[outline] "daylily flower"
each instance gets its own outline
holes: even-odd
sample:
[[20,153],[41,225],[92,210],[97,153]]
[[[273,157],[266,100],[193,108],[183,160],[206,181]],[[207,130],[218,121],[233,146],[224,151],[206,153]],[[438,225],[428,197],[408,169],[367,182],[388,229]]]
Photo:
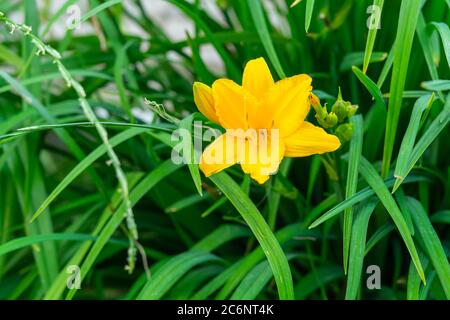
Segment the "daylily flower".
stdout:
[[199,111],[211,121],[220,125],[227,131],[212,142],[204,151],[200,160],[200,168],[207,177],[235,164],[239,163],[245,173],[250,174],[252,178],[261,184],[267,181],[270,175],[276,173],[283,157],[302,157],[334,151],[340,147],[340,141],[336,136],[329,134],[323,129],[304,120],[310,109],[310,98],[313,102],[318,98],[312,95],[311,77],[305,74],[297,75],[275,82],[264,59],[258,58],[248,62],[244,70],[242,87],[229,79],[220,79],[215,81],[211,87],[198,82],[193,85],[194,99]]

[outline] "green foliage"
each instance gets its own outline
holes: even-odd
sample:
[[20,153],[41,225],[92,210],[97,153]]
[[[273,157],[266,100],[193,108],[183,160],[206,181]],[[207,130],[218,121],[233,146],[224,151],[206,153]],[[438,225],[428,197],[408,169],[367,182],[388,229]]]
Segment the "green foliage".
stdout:
[[[91,0],[82,8],[79,23],[87,32],[66,28],[67,10],[79,1],[0,1],[0,299],[380,299],[387,291],[393,299],[450,299],[450,170],[448,137],[450,116],[450,13],[448,0],[395,0],[387,2],[380,0],[345,1],[307,0],[266,1],[248,0],[210,1],[208,8],[201,1],[165,0],[164,10],[180,15],[195,27],[174,37],[166,22],[159,19],[144,0],[107,1]],[[171,159],[175,143],[171,136],[178,128],[189,131],[189,151],[203,138],[196,136],[196,119],[205,120],[195,107],[191,90],[194,81],[210,82],[222,76],[239,82],[246,61],[263,56],[278,79],[306,72],[311,75],[315,94],[323,100],[309,113],[308,120],[339,136],[343,146],[334,153],[304,158],[284,159],[278,173],[262,187],[234,167],[207,179],[199,170],[197,153],[180,155],[189,165],[175,164]],[[366,266],[379,265],[383,291],[366,289]],[[80,267],[81,290],[67,289],[68,266]],[[367,28],[375,11],[366,11],[370,5],[380,6],[379,28]]]

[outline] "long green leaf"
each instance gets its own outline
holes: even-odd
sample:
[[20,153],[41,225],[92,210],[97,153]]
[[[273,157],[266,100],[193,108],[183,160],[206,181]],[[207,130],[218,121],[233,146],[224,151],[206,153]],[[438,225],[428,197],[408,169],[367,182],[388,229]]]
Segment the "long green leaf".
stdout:
[[[376,36],[378,29],[378,25],[369,29],[364,53],[363,72],[365,74],[366,74],[368,66],[371,60],[372,53],[376,38]],[[380,19],[381,20],[381,15],[384,3],[384,0],[374,0],[373,5],[373,7],[377,10],[379,10],[379,16],[375,16],[376,19]],[[382,21],[377,21],[375,21],[379,23]]]
[[259,0],[248,0],[248,3],[250,10],[251,15],[255,24],[256,29],[261,39],[261,41],[278,75],[281,79],[285,78],[285,74],[281,65],[280,61],[276,52],[267,26],[261,1]]
[[414,198],[408,196],[408,200],[407,204],[412,212],[413,212],[412,217],[418,231],[422,238],[429,257],[434,268],[440,280],[441,285],[444,290],[446,296],[450,301],[450,264],[445,253],[445,251],[437,234],[430,221],[428,216],[420,202]]
[[370,217],[378,202],[378,199],[373,198],[364,204],[360,206],[355,219],[354,223],[352,227],[352,231],[349,256],[350,256],[345,299],[348,300],[352,300],[356,299],[359,288],[360,287],[362,271],[366,241],[367,231]]
[[308,33],[311,22],[312,17],[314,8],[315,0],[306,0],[305,20],[305,32]]
[[450,93],[447,97],[446,102],[443,109],[433,121],[426,131],[419,140],[414,147],[410,155],[408,163],[404,166],[403,171],[397,172],[400,182],[397,184],[400,185],[405,177],[406,177],[423,154],[444,128],[446,127],[450,120]]
[[[350,143],[349,158],[347,175],[346,190],[345,197],[347,199],[355,194],[357,190],[358,180],[358,171],[360,158],[362,153],[363,137],[363,121],[361,115],[357,115],[352,117],[350,121],[353,127],[353,132],[352,139]],[[348,254],[349,250],[352,231],[353,215],[352,207],[345,209],[344,213],[343,232],[343,251],[344,273],[347,273]]]
[[[33,215],[31,221],[34,221],[53,201],[61,192],[87,168],[98,159],[107,152],[107,147],[103,144],[90,154],[85,158],[76,166],[65,177],[45,200]],[[128,140],[137,135],[146,131],[145,129],[137,128],[133,128],[125,131],[121,133],[110,139],[110,143],[112,147],[114,147]]]
[[294,299],[292,276],[288,262],[279,244],[267,223],[261,215],[259,211],[253,203],[234,181],[225,172],[221,172],[210,177],[210,178],[218,187],[236,208],[249,226],[262,248],[272,269],[277,285],[280,299]]
[[441,37],[442,42],[448,65],[450,68],[450,29],[449,27],[446,23],[442,22],[432,22],[431,24],[437,29]]
[[392,192],[393,194],[400,185],[402,180],[405,178],[402,175],[407,169],[411,153],[413,149],[416,138],[421,120],[423,112],[432,104],[433,100],[433,95],[428,95],[422,97],[417,100],[414,106],[411,116],[410,121],[404,136],[399,152],[396,165],[394,172],[394,176],[396,179]]
[[398,28],[394,46],[394,59],[390,91],[390,95],[385,135],[385,139],[383,152],[382,173],[382,177],[386,177],[389,171],[393,151],[397,129],[400,112],[402,105],[402,98],[406,80],[414,34],[421,6],[421,0],[412,0],[408,1],[402,1],[399,16]]
[[426,283],[423,269],[418,256],[416,248],[407,224],[394,199],[388,190],[381,177],[367,160],[361,156],[360,167],[359,169],[361,174],[373,190],[388,212],[389,213],[405,243],[419,275],[424,283]]
[[[114,213],[100,233],[97,239],[89,252],[80,269],[80,274],[82,280],[94,265],[95,261],[107,242],[119,226],[124,219],[127,206],[122,202],[120,206]],[[169,159],[150,172],[130,193],[130,200],[132,206],[138,202],[146,193],[158,183],[176,170],[180,168],[180,166],[175,164]],[[76,290],[70,290],[66,298],[71,300],[76,293]]]

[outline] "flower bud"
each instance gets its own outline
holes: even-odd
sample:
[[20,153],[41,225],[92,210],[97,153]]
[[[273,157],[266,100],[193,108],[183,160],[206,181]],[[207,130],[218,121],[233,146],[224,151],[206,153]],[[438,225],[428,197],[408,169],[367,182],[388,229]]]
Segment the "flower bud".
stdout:
[[335,113],[332,112],[328,113],[327,114],[326,109],[324,106],[321,114],[317,113],[316,116],[316,118],[319,124],[324,128],[330,128],[334,127],[337,123],[338,122],[338,118]]
[[358,109],[358,105],[350,105],[347,109],[347,114],[348,118],[350,118],[355,114]]
[[343,122],[348,115],[348,109],[351,105],[351,103],[342,99],[341,89],[339,87],[339,92],[338,97],[336,101],[332,107],[332,111],[336,114],[340,123]]
[[342,124],[337,127],[335,133],[337,135],[341,142],[346,142],[351,140],[353,132],[353,128],[352,124],[348,123],[344,123],[346,124]]

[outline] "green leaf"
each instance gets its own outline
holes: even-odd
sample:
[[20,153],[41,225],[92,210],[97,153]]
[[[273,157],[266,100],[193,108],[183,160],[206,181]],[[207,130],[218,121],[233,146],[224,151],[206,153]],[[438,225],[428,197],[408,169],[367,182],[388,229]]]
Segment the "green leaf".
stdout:
[[204,238],[195,245],[187,252],[178,255],[166,261],[159,262],[159,267],[155,266],[157,270],[150,280],[146,284],[139,294],[137,298],[153,300],[160,299],[184,274],[195,266],[202,263],[221,260],[216,256],[209,253],[227,242],[240,237],[246,237],[250,234],[247,228],[235,225],[223,225]]
[[[107,147],[103,144],[102,144],[73,168],[64,178],[50,194],[36,211],[31,218],[31,222],[35,220],[54,200],[64,189],[92,164],[107,152]],[[110,143],[112,147],[114,147],[132,138],[133,137],[146,131],[146,129],[138,128],[131,128],[121,133],[110,139]]]
[[358,68],[354,66],[353,65],[352,70],[357,77],[370,93],[377,103],[381,106],[386,107],[382,94],[378,86],[369,78]]
[[436,28],[439,33],[440,34],[444,50],[448,65],[450,68],[450,29],[448,25],[446,23],[442,22],[432,22],[431,24]]
[[359,171],[369,185],[374,191],[390,215],[403,239],[404,242],[407,247],[419,275],[424,283],[426,283],[423,269],[420,262],[416,248],[407,224],[396,203],[380,176],[369,162],[363,157],[361,157],[360,166]]
[[13,251],[42,242],[51,241],[66,240],[77,241],[92,240],[96,238],[91,235],[86,234],[68,233],[53,233],[51,234],[38,234],[17,238],[14,239],[1,245],[0,246],[0,256]]
[[[183,151],[183,155],[184,160],[188,167],[193,181],[199,195],[202,195],[202,184],[199,169],[196,152],[194,148],[192,129],[193,122],[196,114],[193,114],[180,121],[179,125],[182,136]],[[187,132],[187,136],[183,135]]]
[[[241,260],[239,260],[239,266],[236,267],[236,269],[228,279],[224,286],[216,297],[216,299],[221,300],[226,299],[233,291],[237,287],[241,281],[250,270],[259,262],[264,258],[264,252],[261,247],[258,247],[245,257]],[[283,228],[275,233],[275,236],[280,245],[283,245],[287,242],[295,237],[299,237],[304,236],[306,237],[315,235],[310,231],[306,230],[299,224],[292,224]]]
[[[358,203],[367,199],[375,193],[373,189],[369,187],[366,187],[355,194],[351,197],[341,202],[334,207],[329,210],[309,225],[308,229],[312,229],[334,217],[345,210],[345,209],[355,205]],[[390,179],[385,182],[385,187],[388,188],[394,185],[394,179]],[[413,182],[419,181],[424,179],[418,177],[408,181]]]
[[[107,9],[117,4],[122,3],[122,0],[110,0],[105,2],[100,4],[101,5],[96,6],[91,10],[85,14],[80,18],[79,24],[80,24],[95,16],[102,11]],[[75,28],[77,26],[76,24]]]
[[195,21],[196,26],[198,26],[204,33],[207,38],[217,51],[226,66],[231,78],[237,81],[241,79],[241,73],[234,63],[230,57],[229,53],[225,50],[221,43],[217,40],[214,34],[205,22],[199,16],[196,11],[193,10],[190,5],[184,1],[176,0],[167,0],[171,3],[176,6]]
[[[364,74],[366,74],[368,66],[371,60],[372,54],[373,49],[378,29],[378,25],[376,28],[370,28],[368,32],[364,54],[363,71]],[[379,8],[380,12],[379,11],[379,16],[375,16],[375,18],[379,18],[381,21],[381,15],[384,3],[384,0],[374,0],[373,5],[374,7]]]
[[418,232],[423,240],[428,256],[440,280],[441,285],[444,290],[446,296],[450,301],[450,265],[438,235],[432,225],[427,214],[419,201],[411,197],[407,197],[407,204],[411,212],[415,212],[412,215],[413,221],[417,228]]
[[285,255],[279,244],[267,223],[261,215],[259,211],[253,203],[234,181],[225,172],[221,172],[209,177],[237,209],[248,225],[257,239],[268,260],[275,278],[277,285],[280,299],[294,299],[292,277],[289,265]]
[[[363,120],[361,115],[356,115],[349,120],[353,127],[353,132],[352,139],[350,142],[349,158],[347,176],[345,199],[347,199],[355,194],[357,190],[358,180],[358,170],[360,158],[362,153],[363,137]],[[352,231],[353,217],[352,207],[345,209],[344,213],[343,232],[343,251],[344,273],[347,273],[348,254],[349,250]]]
[[[354,52],[347,54],[343,59],[339,68],[341,72],[347,71],[351,70],[353,66],[359,66],[363,65],[364,56],[364,52]],[[389,55],[385,52],[373,52],[370,58],[370,62],[381,62],[385,60],[388,56]]]
[[[269,263],[266,261],[261,262],[257,265],[249,272],[236,289],[230,299],[233,300],[252,300],[256,299],[258,295],[264,288],[273,276]],[[296,256],[295,254],[290,254],[286,257],[290,260]]]
[[431,35],[427,31],[427,27],[424,16],[420,12],[419,16],[416,30],[419,41],[421,45],[422,49],[428,69],[433,80],[437,80],[439,78],[437,68],[434,61],[431,43]]
[[349,258],[349,262],[346,293],[344,298],[347,300],[353,300],[357,298],[357,294],[360,286],[366,242],[367,231],[370,218],[378,202],[377,198],[371,198],[368,202],[360,205],[356,213],[356,217],[352,229]]
[[[407,300],[419,300],[421,285],[421,280],[415,268],[413,263],[411,261],[408,272],[407,289]],[[419,252],[422,263],[424,268],[427,269],[429,262],[429,261],[424,255],[422,252]]]
[[434,99],[434,95],[429,95],[421,97],[417,100],[414,106],[408,126],[404,136],[402,142],[399,152],[396,165],[394,172],[394,176],[396,179],[392,192],[393,194],[400,185],[405,176],[405,173],[408,167],[408,163],[411,155],[419,128],[423,112],[430,107]]
[[306,4],[305,19],[305,32],[308,33],[312,17],[314,6],[315,0],[306,0]]
[[[123,220],[124,220],[127,207],[123,201],[120,206],[115,211],[107,223],[101,231],[97,239],[93,245],[80,268],[80,276],[82,280],[93,266],[95,261],[110,238],[117,229]],[[139,184],[134,187],[130,193],[130,198],[131,206],[135,205],[143,196],[159,182],[181,167],[174,164],[170,159],[162,163],[139,182]],[[67,299],[72,299],[77,290],[70,290],[67,296]]]
[[324,266],[312,271],[303,277],[301,279],[295,286],[295,295],[296,299],[304,299],[308,297],[312,293],[319,288],[329,282],[331,282],[344,276],[344,274],[341,267],[333,266]]
[[440,211],[434,214],[430,217],[431,222],[436,223],[450,224],[450,210],[442,210],[444,211]]
[[277,54],[274,47],[266,22],[263,9],[262,4],[260,0],[248,0],[250,11],[252,17],[257,31],[261,39],[261,41],[266,51],[268,56],[274,67],[279,77],[282,79],[286,77]]
[[401,181],[396,184],[400,185],[405,177],[406,177],[423,154],[440,133],[446,126],[450,120],[450,94],[449,94],[443,109],[433,121],[426,131],[419,140],[414,147],[410,155],[408,163],[404,165],[403,170],[396,173]]
[[402,1],[399,15],[399,19],[396,38],[394,45],[394,58],[390,91],[390,95],[387,118],[382,166],[382,177],[386,177],[389,171],[394,145],[402,102],[403,93],[405,85],[414,35],[419,13],[421,6],[421,0],[412,0],[408,1]]
[[221,261],[218,257],[209,253],[198,251],[189,251],[176,256],[164,264],[153,276],[137,297],[138,300],[158,300],[189,270],[195,266],[206,262],[210,263],[216,261]]
[[427,90],[432,91],[446,91],[450,90],[450,80],[441,80],[437,79],[439,80],[435,80],[423,82],[421,83],[421,87],[422,87]]

